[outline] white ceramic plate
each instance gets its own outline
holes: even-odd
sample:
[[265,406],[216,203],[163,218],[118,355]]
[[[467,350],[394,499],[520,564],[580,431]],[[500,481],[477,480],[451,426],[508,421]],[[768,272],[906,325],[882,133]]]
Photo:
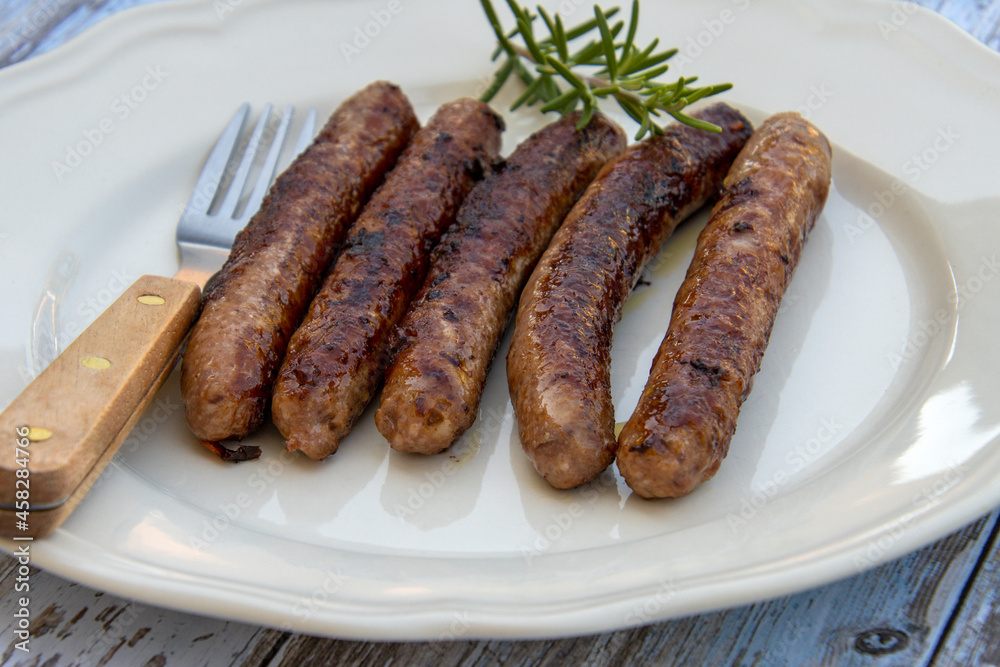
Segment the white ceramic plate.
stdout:
[[[836,146],[834,189],[789,290],[753,393],[745,405],[729,457],[716,478],[682,501],[649,503],[633,497],[612,470],[581,490],[556,493],[537,477],[519,449],[501,363],[489,378],[481,420],[448,455],[419,459],[390,452],[366,415],[335,456],[320,465],[283,453],[273,430],[254,439],[264,450],[260,461],[236,466],[215,461],[185,430],[174,376],[100,482],[60,530],[32,546],[32,563],[74,580],[150,603],[313,633],[361,638],[524,637],[567,635],[613,629],[777,596],[848,576],[947,534],[1000,504],[998,360],[993,351],[1000,299],[995,155],[1000,154],[1000,136],[992,130],[1000,100],[1000,59],[939,18],[901,3],[719,0],[646,3],[641,37],[678,45],[678,72],[736,84],[724,98],[758,119],[771,112],[797,108],[824,129]],[[239,102],[294,104],[330,112],[343,97],[377,77],[400,82],[424,119],[442,101],[479,92],[489,72],[490,34],[477,2],[216,1],[157,4],[115,16],[58,50],[0,73],[0,141],[7,157],[0,168],[0,278],[3,284],[0,401],[6,405],[40,365],[140,274],[175,272],[174,226],[209,146]],[[615,334],[613,383],[620,420],[635,405],[703,216],[685,225],[649,270]],[[506,151],[544,121],[531,111],[510,115]],[[565,0],[557,7],[575,22],[590,11],[578,0]]]

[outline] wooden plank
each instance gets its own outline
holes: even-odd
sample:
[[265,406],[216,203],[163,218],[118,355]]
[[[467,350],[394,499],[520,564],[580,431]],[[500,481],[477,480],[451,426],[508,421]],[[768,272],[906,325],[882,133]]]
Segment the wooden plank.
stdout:
[[[71,583],[33,568],[30,573],[31,619],[31,656],[33,663],[86,664],[112,658],[111,664],[160,665],[232,664],[246,667],[279,666],[396,664],[483,665],[647,664],[790,665],[818,664],[857,665],[928,665],[960,597],[964,582],[975,567],[997,521],[995,513],[930,546],[852,578],[813,590],[771,601],[614,632],[552,641],[474,641],[389,643],[349,641],[283,633],[250,625],[161,609]],[[12,638],[0,648],[0,664],[19,664],[14,642],[16,560],[4,555],[0,562],[0,637]],[[981,619],[984,629],[997,619],[996,580],[1000,575],[1000,553],[995,540],[986,565],[980,567],[982,582],[976,584],[978,604],[967,604],[963,612],[969,619]],[[996,629],[984,638],[955,624],[943,655],[989,655],[999,644]]]
[[[957,605],[962,589],[998,519],[995,513],[938,542],[901,559],[877,567],[858,576],[811,591],[753,605],[604,634],[551,641],[468,641],[390,644],[341,641],[298,635],[291,637],[274,656],[275,664],[284,667],[322,665],[335,661],[339,665],[388,664],[483,665],[506,664],[552,666],[570,664],[606,665],[621,664],[665,665],[686,664],[723,665],[786,665],[821,664],[879,666],[928,664]],[[246,662],[245,667],[263,664]]]
[[70,16],[79,11],[82,3],[77,1],[63,2],[56,0],[31,0],[27,2],[18,3],[13,7],[5,10],[0,19],[0,68],[20,61],[44,51],[39,47],[57,27],[64,24]]
[[916,0],[918,4],[938,12],[969,33],[973,37],[995,50],[1000,50],[1000,4],[994,0]]
[[991,540],[971,581],[958,612],[954,614],[947,634],[935,656],[933,664],[937,667],[949,667],[953,665],[1000,665],[1000,522],[994,526]]
[[[467,641],[394,644],[344,641],[284,633],[249,625],[159,609],[73,584],[41,571],[30,569],[33,636],[29,658],[16,654],[11,638],[15,624],[17,561],[5,556],[0,559],[0,664],[55,664],[196,665],[434,664],[439,665],[687,664],[780,665],[820,664],[855,665],[951,665],[1000,664],[1000,543],[996,513],[916,553],[845,581],[773,601],[617,632],[556,641]],[[116,0],[86,3],[81,0],[27,0],[0,15],[0,67],[10,61],[9,46],[22,57],[39,52],[77,33],[111,11],[152,0]],[[917,0],[921,4],[939,12],[993,48],[1000,48],[1000,0]]]
[[[253,664],[268,664],[261,659],[269,654],[278,633],[265,631],[253,625],[210,618],[158,608],[74,584],[30,566],[28,575],[19,575],[18,561],[4,554],[0,565],[0,665],[148,665],[215,665],[257,659]],[[19,597],[28,597],[30,618],[28,652],[17,649]],[[29,586],[26,591],[14,588],[20,583]]]
[[85,30],[101,19],[123,9],[165,0],[99,0],[91,3],[80,0],[26,0],[9,9],[5,7],[0,17],[0,68],[52,49]]

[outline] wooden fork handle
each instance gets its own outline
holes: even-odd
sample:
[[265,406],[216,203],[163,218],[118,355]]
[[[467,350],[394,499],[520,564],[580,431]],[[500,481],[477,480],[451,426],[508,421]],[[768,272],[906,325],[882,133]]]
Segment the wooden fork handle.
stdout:
[[0,414],[0,511],[18,510],[27,507],[37,511],[50,510],[64,503],[93,471],[96,464],[106,465],[122,441],[121,432],[148,395],[154,394],[167,376],[200,309],[201,297],[199,285],[177,279],[146,275],[136,281],[74,341]]

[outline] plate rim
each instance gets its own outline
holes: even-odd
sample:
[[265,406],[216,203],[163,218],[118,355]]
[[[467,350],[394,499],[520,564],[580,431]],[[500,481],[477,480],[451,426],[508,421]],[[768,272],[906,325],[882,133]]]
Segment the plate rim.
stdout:
[[[0,72],[0,81],[47,72],[79,57],[79,51],[90,49],[97,43],[99,56],[103,51],[121,49],[120,45],[98,43],[125,28],[134,29],[138,23],[151,20],[153,16],[168,14],[176,20],[180,19],[183,12],[204,8],[211,3],[201,0],[178,0],[177,2],[145,5],[115,14],[58,48]],[[67,554],[59,554],[57,547],[49,551],[38,542],[33,547],[33,561],[46,569],[89,585],[95,585],[114,593],[140,599],[150,599],[137,580],[142,578],[138,572],[125,583],[122,578],[109,577],[106,572],[96,572],[66,561]],[[960,527],[951,519],[955,514],[953,507],[950,515],[930,516],[921,525],[923,530],[908,532],[895,551],[898,556],[946,534],[942,530],[946,525],[949,532]],[[383,624],[356,628],[344,636],[379,639],[427,639],[431,628],[437,626],[431,621],[407,628],[390,630]],[[985,511],[993,510],[1000,499],[1000,483],[985,496],[964,500],[960,506],[966,524],[983,514],[982,502],[987,496],[992,503]],[[500,635],[488,632],[482,635],[470,632],[465,637],[534,637],[558,635],[566,636],[569,629],[563,623],[540,629],[540,634],[516,632],[512,627],[503,628]],[[167,585],[159,592],[164,599],[151,599],[152,603],[192,612],[196,609],[186,602]],[[262,609],[252,605],[240,611],[242,619],[275,627],[275,618]],[[234,591],[231,598],[215,598],[218,616],[232,618],[232,610],[227,605],[240,598],[251,596],[252,590]],[[978,45],[993,57],[997,55],[956,26],[936,13],[920,8],[925,13],[963,36],[965,43]],[[330,635],[331,626],[328,619],[318,615],[305,621],[306,631]],[[841,570],[832,577],[817,577],[808,587],[830,582],[857,571],[846,567],[847,561],[841,561]],[[785,589],[775,588],[775,597],[803,589],[801,583],[789,583]],[[481,611],[480,627],[498,627],[497,619],[490,621],[487,613]],[[740,604],[761,599],[748,590]],[[830,562],[812,565],[830,573]],[[854,0],[855,4],[882,5],[872,0]],[[6,540],[1,544],[6,551],[13,551],[12,542]],[[603,629],[598,624],[575,634]],[[277,5],[272,0],[261,0],[257,5]],[[579,612],[587,617],[595,613],[592,609]],[[682,608],[665,619],[685,612]],[[689,605],[698,606],[694,601],[681,600]],[[193,589],[198,588],[196,583],[186,584]],[[154,29],[165,29],[153,22]],[[1000,61],[994,58],[993,65]]]

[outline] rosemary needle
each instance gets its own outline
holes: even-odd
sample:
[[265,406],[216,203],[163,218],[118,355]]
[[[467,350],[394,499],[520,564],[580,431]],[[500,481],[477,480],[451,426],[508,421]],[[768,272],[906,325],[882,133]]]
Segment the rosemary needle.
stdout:
[[[719,127],[684,114],[682,110],[697,100],[720,93],[733,87],[728,83],[694,87],[697,77],[681,77],[670,83],[661,83],[656,80],[668,70],[667,62],[678,49],[658,50],[658,39],[641,49],[635,43],[639,14],[639,0],[633,0],[627,28],[623,21],[609,22],[620,10],[616,7],[605,10],[594,6],[594,18],[568,29],[559,14],[550,14],[539,5],[535,15],[513,0],[506,0],[517,26],[510,30],[504,29],[490,0],[480,0],[487,18],[499,41],[493,59],[504,58],[488,87],[479,99],[488,102],[499,92],[513,73],[524,83],[524,90],[512,105],[512,110],[524,105],[540,104],[541,111],[565,114],[582,105],[579,127],[586,126],[602,99],[612,98],[639,126],[635,139],[640,139],[647,134],[661,134],[664,130],[657,120],[665,114],[682,123],[708,131],[719,131]],[[541,19],[548,36],[535,35],[535,20]],[[581,47],[575,46],[580,38],[588,38]],[[624,28],[624,39],[618,40]]]

